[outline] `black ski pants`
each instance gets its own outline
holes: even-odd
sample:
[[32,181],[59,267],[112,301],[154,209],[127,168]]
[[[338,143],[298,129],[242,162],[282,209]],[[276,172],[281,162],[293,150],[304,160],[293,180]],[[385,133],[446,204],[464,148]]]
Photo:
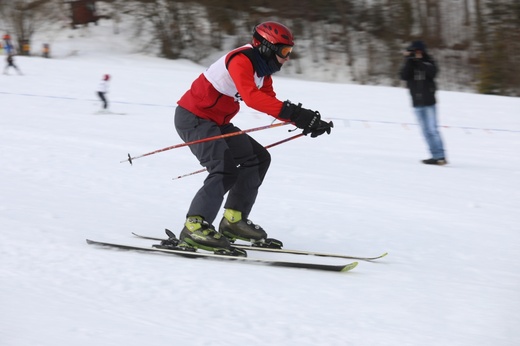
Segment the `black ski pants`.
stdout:
[[105,92],[102,92],[98,91],[97,93],[103,104],[103,109],[107,109],[108,107],[108,101],[106,97]]
[[[224,200],[225,193],[229,193],[223,208],[241,211],[244,219],[248,217],[255,202],[259,190],[270,164],[271,158],[267,150],[247,134],[242,134],[221,139],[201,143],[189,146],[191,151],[197,158],[202,166],[206,168],[209,173],[202,186],[195,195],[187,212],[187,216],[201,216],[212,225]],[[219,127],[215,122],[200,118],[178,105],[175,113],[174,124],[179,135],[184,142],[188,142],[201,139],[241,131],[231,123]]]

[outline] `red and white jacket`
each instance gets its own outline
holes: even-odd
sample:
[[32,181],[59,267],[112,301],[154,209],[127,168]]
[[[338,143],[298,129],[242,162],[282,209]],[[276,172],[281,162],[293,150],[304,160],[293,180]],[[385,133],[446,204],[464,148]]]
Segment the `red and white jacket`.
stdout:
[[[252,45],[248,44],[233,50],[222,57],[214,63],[192,83],[191,88],[178,100],[178,105],[186,109],[199,117],[213,121],[220,126],[229,123],[239,110],[241,99],[249,107],[277,118],[283,106],[283,102],[277,99],[273,89],[271,74],[263,77],[258,76],[249,57],[241,52],[252,49]],[[286,119],[279,119],[286,122]]]

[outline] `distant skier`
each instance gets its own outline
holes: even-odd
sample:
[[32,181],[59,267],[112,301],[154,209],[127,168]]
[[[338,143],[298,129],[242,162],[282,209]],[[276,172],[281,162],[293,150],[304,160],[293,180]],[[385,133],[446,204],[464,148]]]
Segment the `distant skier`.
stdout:
[[104,113],[108,112],[108,100],[106,94],[108,93],[110,76],[109,74],[105,74],[102,80],[99,84],[97,91],[97,95],[98,95],[102,102],[102,110],[99,112],[104,112]]
[[3,36],[3,41],[4,41],[3,45],[3,49],[4,49],[6,54],[9,55],[14,54],[12,42],[11,44],[11,37],[8,33]]
[[3,73],[7,75],[8,74],[7,72],[10,67],[14,68],[18,73],[20,75],[22,75],[22,73],[19,68],[15,65],[14,61],[14,57],[12,54],[8,54],[7,58],[6,59],[6,63],[7,63],[4,69]]

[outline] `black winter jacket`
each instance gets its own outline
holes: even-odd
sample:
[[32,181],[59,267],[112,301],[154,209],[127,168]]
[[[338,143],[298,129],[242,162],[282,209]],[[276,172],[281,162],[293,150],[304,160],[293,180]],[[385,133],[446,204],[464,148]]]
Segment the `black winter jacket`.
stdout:
[[429,106],[436,104],[435,91],[436,93],[436,85],[434,79],[437,75],[438,69],[432,57],[426,54],[425,54],[422,59],[408,58],[405,61],[400,71],[400,79],[407,81],[407,86],[410,91],[414,107]]

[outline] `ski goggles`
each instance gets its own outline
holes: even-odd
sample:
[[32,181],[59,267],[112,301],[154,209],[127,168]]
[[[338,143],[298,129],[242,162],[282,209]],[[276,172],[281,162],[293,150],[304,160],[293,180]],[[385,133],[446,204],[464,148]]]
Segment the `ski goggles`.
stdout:
[[284,59],[288,58],[292,51],[293,47],[294,46],[286,45],[276,45],[276,54],[283,59]]

